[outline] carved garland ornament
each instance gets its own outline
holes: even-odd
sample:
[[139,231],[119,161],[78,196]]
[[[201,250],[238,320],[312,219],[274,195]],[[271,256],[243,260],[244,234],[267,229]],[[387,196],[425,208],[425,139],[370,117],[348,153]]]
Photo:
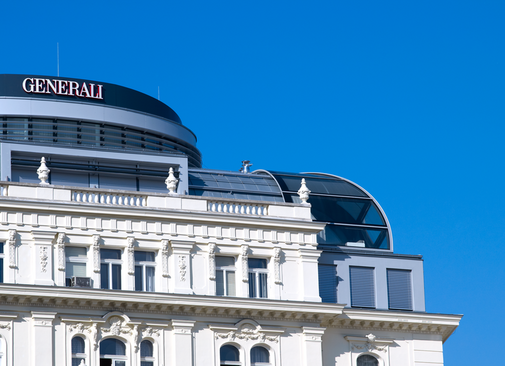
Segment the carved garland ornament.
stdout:
[[16,246],[16,239],[17,231],[13,229],[12,229],[10,230],[9,231],[9,237],[8,241],[9,245],[9,267],[12,268],[16,268],[15,252]]
[[128,240],[128,249],[127,247],[128,255],[128,274],[130,275],[134,275],[135,273],[135,269],[134,250],[134,246],[135,238],[133,237],[128,237],[127,242]]
[[216,245],[213,243],[209,243],[208,248],[209,271],[209,279],[211,280],[215,280],[216,278],[216,268],[215,255],[215,251]]
[[274,279],[276,284],[280,284],[281,283],[280,274],[280,265],[281,249],[277,247],[275,248],[274,249]]
[[47,270],[48,259],[49,257],[47,251],[47,247],[43,246],[44,247],[40,247],[39,252],[40,261],[41,267],[41,271],[45,273]]
[[186,260],[186,256],[182,255],[179,255],[178,262],[179,266],[180,280],[182,282],[186,281],[186,267],[187,269]]
[[241,252],[242,264],[242,278],[243,282],[248,282],[248,258],[248,254],[249,246],[247,245],[243,245],[241,246],[242,254]]
[[65,269],[65,246],[64,242],[66,237],[65,233],[58,233],[56,242],[58,254],[58,270],[60,271],[64,271]]
[[367,342],[363,344],[352,343],[352,349],[364,352],[378,351],[381,352],[387,352],[387,345],[379,346],[376,342],[376,336],[372,334],[368,334],[367,336],[366,334]]
[[168,277],[169,275],[168,270],[168,266],[169,246],[169,240],[165,239],[164,238],[161,242],[162,244],[162,248],[161,252],[162,258],[162,276],[164,277]]
[[238,339],[241,340],[251,340],[255,341],[262,342],[268,341],[277,343],[279,339],[279,336],[268,336],[264,333],[256,329],[246,328],[242,328],[241,331],[231,331],[223,333],[219,333],[219,332],[215,334],[216,339],[226,339],[230,341],[234,341]]
[[93,236],[93,269],[95,273],[99,273],[100,271],[100,235],[96,234],[94,235]]

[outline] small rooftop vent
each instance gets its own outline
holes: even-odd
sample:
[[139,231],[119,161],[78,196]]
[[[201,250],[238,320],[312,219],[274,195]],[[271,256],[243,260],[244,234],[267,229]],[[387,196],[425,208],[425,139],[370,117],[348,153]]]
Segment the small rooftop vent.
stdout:
[[245,174],[251,173],[249,167],[253,165],[252,163],[251,165],[249,160],[245,160],[243,161],[242,162],[242,167],[238,170],[241,172]]

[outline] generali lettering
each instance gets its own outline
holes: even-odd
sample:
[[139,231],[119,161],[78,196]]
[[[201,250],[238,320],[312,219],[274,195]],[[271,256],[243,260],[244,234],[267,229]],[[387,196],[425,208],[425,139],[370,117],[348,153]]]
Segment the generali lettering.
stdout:
[[103,85],[83,82],[82,84],[75,81],[35,78],[27,78],[23,80],[22,86],[25,93],[50,94],[68,96],[75,96],[83,98],[98,99],[103,100]]

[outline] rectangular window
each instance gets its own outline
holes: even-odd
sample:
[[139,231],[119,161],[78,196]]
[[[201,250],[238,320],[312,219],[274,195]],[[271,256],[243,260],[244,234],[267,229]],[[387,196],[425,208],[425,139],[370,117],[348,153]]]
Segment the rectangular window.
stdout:
[[5,243],[4,242],[0,242],[0,283],[3,283],[4,281],[4,258],[5,256],[4,251],[4,247]]
[[66,265],[66,286],[71,286],[71,281],[72,277],[86,277],[87,275],[86,267],[87,261],[87,248],[83,247],[65,247]]
[[101,289],[121,289],[121,250],[105,249],[100,249],[101,263],[101,268],[100,272],[101,276]]
[[143,291],[154,292],[155,290],[154,284],[155,280],[155,252],[138,251],[134,251],[135,263],[135,291]]
[[319,287],[320,295],[322,302],[335,303],[337,302],[337,279],[336,266],[332,265],[322,265],[318,265],[319,277]]
[[267,263],[267,259],[248,258],[249,274],[249,297],[254,298],[268,298],[267,287],[267,280],[268,276]]
[[215,260],[216,262],[216,295],[221,296],[236,296],[235,269],[235,258],[231,257],[216,256]]
[[389,309],[394,310],[413,310],[412,299],[411,270],[389,269],[387,270],[388,292]]
[[375,291],[374,268],[366,267],[352,267],[351,265],[350,270],[351,303],[351,307],[375,308]]

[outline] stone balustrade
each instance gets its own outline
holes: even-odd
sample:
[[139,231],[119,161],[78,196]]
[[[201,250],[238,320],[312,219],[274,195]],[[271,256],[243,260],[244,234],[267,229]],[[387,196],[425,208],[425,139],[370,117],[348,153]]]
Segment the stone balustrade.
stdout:
[[181,210],[193,212],[206,212],[230,215],[290,218],[311,220],[310,205],[306,205],[290,203],[271,203],[241,200],[202,197],[198,196],[126,191],[117,190],[46,185],[27,183],[1,182],[0,187],[0,197],[25,199],[48,200],[59,202],[71,202],[75,204],[107,205],[113,206],[175,210]]

